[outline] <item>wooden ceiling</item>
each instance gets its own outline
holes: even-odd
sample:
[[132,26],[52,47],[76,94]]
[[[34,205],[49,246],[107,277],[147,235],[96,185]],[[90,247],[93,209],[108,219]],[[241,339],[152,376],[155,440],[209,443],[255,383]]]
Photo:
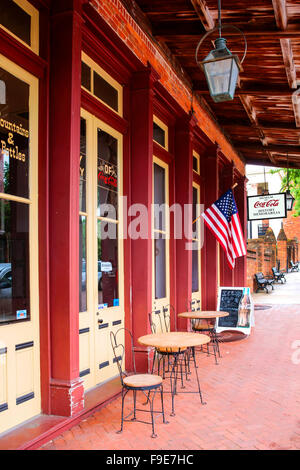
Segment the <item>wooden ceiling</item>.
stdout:
[[[203,72],[198,67],[195,60],[195,51],[200,40],[206,32],[218,24],[217,0],[123,0],[124,5],[139,23],[171,56],[178,69],[182,68],[194,91],[208,107],[235,148],[247,163],[283,167],[287,167],[287,154],[289,167],[300,168],[300,0],[222,0],[222,25],[232,24],[242,30],[247,39],[247,51],[234,100],[222,103],[214,103],[209,95]],[[232,53],[237,53],[241,60],[244,52],[243,36],[235,30],[225,27],[223,35],[227,40],[227,45]],[[197,60],[203,60],[213,47],[212,41],[217,37],[217,33],[209,36],[202,45]]]

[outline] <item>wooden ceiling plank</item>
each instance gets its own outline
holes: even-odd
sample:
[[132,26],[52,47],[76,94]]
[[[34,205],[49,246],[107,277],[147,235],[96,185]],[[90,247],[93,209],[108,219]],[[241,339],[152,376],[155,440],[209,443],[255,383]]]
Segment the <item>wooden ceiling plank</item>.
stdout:
[[203,26],[207,31],[214,28],[215,26],[215,22],[210,12],[205,0],[191,0],[191,2],[198,16],[201,21]]
[[290,156],[290,154],[296,155],[300,155],[300,146],[283,145],[269,144],[266,148],[262,145],[246,143],[240,143],[235,142],[234,144],[236,149],[241,150],[239,151],[260,152],[265,152],[265,151],[277,153],[281,153],[285,154],[288,152]]

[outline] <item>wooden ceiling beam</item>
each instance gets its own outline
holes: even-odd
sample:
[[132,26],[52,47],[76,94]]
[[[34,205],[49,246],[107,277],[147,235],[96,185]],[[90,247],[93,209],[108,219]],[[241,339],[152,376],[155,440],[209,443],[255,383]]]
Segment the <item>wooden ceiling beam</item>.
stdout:
[[[285,85],[281,85],[279,84],[275,86],[270,84],[269,86],[265,85],[258,84],[256,85],[254,84],[250,86],[244,85],[241,81],[241,88],[235,90],[235,95],[270,96],[286,96],[291,97],[293,92],[290,88]],[[194,91],[202,95],[208,95],[209,91],[208,87],[202,82],[194,80],[193,83],[193,87]]]
[[300,132],[300,129],[296,128],[295,125],[286,125],[285,127],[283,122],[281,127],[276,123],[272,123],[272,125],[270,126],[265,126],[264,124],[260,123],[258,127],[254,125],[250,127],[249,124],[242,124],[238,122],[237,121],[233,122],[229,119],[225,122],[226,121],[221,121],[219,120],[220,125],[226,129],[233,131],[233,130],[240,131],[244,132],[250,129],[257,130],[258,128],[262,130],[264,132],[282,132],[282,133],[294,131],[298,133]]
[[286,30],[288,22],[288,18],[286,4],[286,0],[272,0],[275,18],[278,29],[282,30]]
[[298,146],[284,145],[273,145],[271,144],[267,146],[259,145],[258,144],[244,143],[243,142],[239,143],[236,140],[234,143],[235,148],[239,150],[239,151],[260,152],[266,152],[266,151],[275,153],[284,154],[295,155],[300,156],[300,145]]
[[[258,159],[246,158],[246,164],[255,165],[275,167],[282,168],[287,168],[286,162],[283,162],[279,160],[276,160],[275,163],[272,162],[264,158],[260,159]],[[289,160],[289,164],[288,166],[289,168],[298,169],[300,168],[300,159],[299,162],[292,162],[292,164]]]
[[300,88],[293,93],[292,97],[292,101],[295,119],[296,127],[299,128],[300,128]]
[[191,0],[192,5],[198,16],[203,26],[207,31],[214,28],[215,26],[215,22],[208,8],[205,0]]
[[285,67],[288,83],[290,88],[295,89],[297,88],[297,82],[296,69],[294,61],[292,48],[291,41],[290,39],[280,39],[281,48],[282,52],[283,60]]

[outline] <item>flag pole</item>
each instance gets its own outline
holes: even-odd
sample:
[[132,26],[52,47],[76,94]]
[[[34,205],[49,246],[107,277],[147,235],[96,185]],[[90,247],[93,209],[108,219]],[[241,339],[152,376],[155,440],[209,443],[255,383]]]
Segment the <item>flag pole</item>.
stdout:
[[[237,185],[238,187],[238,183],[234,183],[232,187],[231,186],[232,191]],[[194,224],[201,216],[202,215],[199,216],[194,220],[192,224]]]

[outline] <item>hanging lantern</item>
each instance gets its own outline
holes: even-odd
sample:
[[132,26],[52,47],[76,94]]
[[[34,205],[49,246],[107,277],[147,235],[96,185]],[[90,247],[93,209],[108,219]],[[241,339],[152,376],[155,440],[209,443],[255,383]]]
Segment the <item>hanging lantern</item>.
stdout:
[[290,194],[289,188],[286,192],[286,207],[287,211],[292,211],[294,202],[295,200],[291,193]]
[[208,55],[200,64],[205,74],[211,97],[216,102],[221,102],[231,100],[234,98],[239,72],[241,69],[240,61],[237,55],[233,55],[226,46],[226,38],[217,38],[215,42],[215,49],[211,51]]
[[[198,43],[195,56],[197,65],[203,70],[208,84],[210,95],[215,102],[220,102],[233,100],[238,79],[239,73],[242,69],[241,65],[245,58],[247,49],[247,44],[245,36],[240,29],[233,25],[226,24],[225,26],[222,26],[221,21],[221,0],[218,0],[218,26],[207,32]],[[227,28],[232,28],[238,31],[243,36],[245,47],[244,53],[241,63],[237,55],[231,53],[227,46],[227,40],[223,37],[221,37],[221,31]],[[198,62],[198,55],[200,47],[206,38],[215,31],[219,31],[219,36],[215,41],[214,45],[215,47],[202,62]]]

